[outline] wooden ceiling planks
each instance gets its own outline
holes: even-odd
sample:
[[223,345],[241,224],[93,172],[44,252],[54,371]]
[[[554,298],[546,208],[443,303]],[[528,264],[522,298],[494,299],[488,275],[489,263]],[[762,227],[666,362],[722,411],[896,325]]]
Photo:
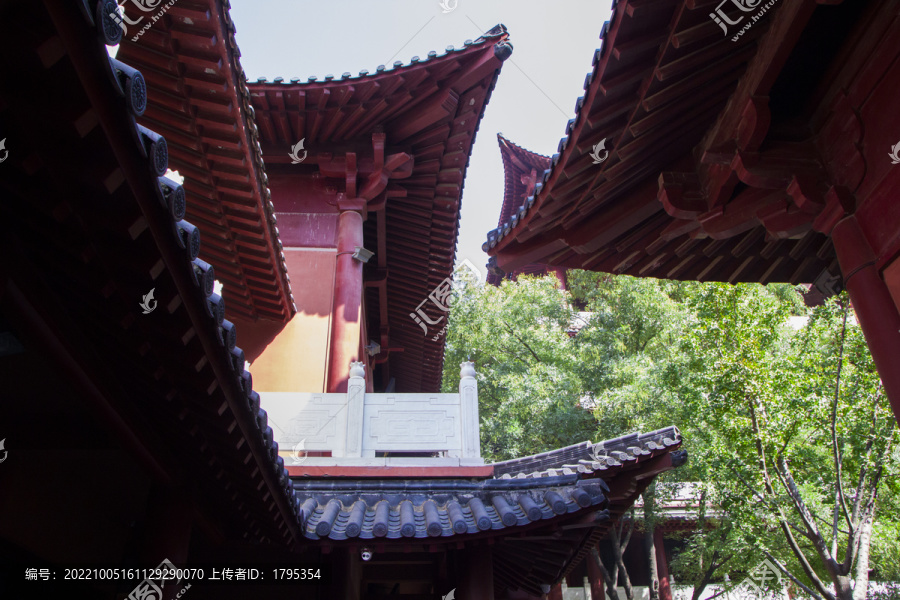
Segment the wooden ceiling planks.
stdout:
[[[201,186],[211,193],[196,197],[192,205],[192,216],[204,216],[197,221],[204,238],[215,238],[216,253],[204,246],[202,257],[228,276],[224,292],[230,312],[252,320],[262,318],[283,321],[289,319],[295,310],[266,183],[267,179],[257,141],[258,130],[253,118],[227,5],[211,0],[181,0],[135,42],[126,36],[121,42],[118,57],[143,70],[150,89],[148,108],[139,122],[164,133],[170,142],[171,167],[189,179],[187,188]],[[250,261],[266,262],[267,282],[276,285],[263,285],[248,273]],[[257,239],[265,254],[250,257],[238,238]],[[244,207],[235,212],[236,204]]]
[[[586,79],[584,98],[579,99],[576,115],[533,199],[523,204],[516,218],[508,218],[489,234],[484,247],[500,270],[514,270],[536,259],[567,267],[585,265],[592,269],[646,276],[708,279],[723,281],[812,281],[822,270],[835,267],[831,249],[810,257],[793,252],[808,234],[822,204],[806,200],[821,193],[808,184],[791,192],[794,181],[821,181],[827,173],[815,153],[784,145],[760,148],[771,127],[765,95],[790,55],[814,8],[801,0],[783,2],[784,8],[760,21],[736,43],[713,36],[722,33],[695,2],[675,0],[628,1],[616,3],[614,15],[602,32],[603,47],[595,53],[594,70]],[[704,207],[681,219],[658,211],[667,196],[660,180],[659,199],[648,197],[646,186],[675,165],[700,177],[699,196]],[[748,234],[733,256],[734,244],[707,246],[699,256],[692,249],[694,239]],[[587,153],[604,138],[609,157],[596,166]],[[758,194],[733,204],[746,186],[782,191],[780,195]],[[732,147],[735,137],[744,151]],[[758,257],[748,258],[752,247]],[[670,19],[657,18],[664,12]]]

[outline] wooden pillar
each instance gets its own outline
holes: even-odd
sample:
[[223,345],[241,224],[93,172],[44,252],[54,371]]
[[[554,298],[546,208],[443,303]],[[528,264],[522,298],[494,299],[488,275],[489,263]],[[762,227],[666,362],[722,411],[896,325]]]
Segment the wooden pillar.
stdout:
[[557,279],[559,283],[559,288],[565,290],[567,289],[565,273],[566,273],[565,269],[560,268],[552,269],[552,273],[553,273]]
[[333,575],[329,600],[360,600],[362,567],[361,569],[360,548],[349,547],[332,551],[332,570]]
[[550,591],[548,595],[548,600],[563,600],[563,581],[552,586]]
[[455,596],[463,600],[494,600],[494,593],[491,549],[487,546],[478,546],[464,549],[461,564],[461,571],[458,575],[459,584]]
[[663,532],[657,527],[654,531],[654,544],[657,561],[657,571],[659,582],[659,600],[673,600],[673,592],[668,567],[668,563],[664,545]]
[[900,315],[887,287],[877,270],[875,256],[862,231],[855,216],[850,216],[839,222],[834,228],[831,235],[849,295],[897,421],[900,423]]
[[328,393],[339,393],[346,392],[350,363],[359,360],[359,355],[361,328],[361,312],[363,288],[363,263],[352,256],[356,248],[363,248],[363,218],[361,212],[365,205],[360,198],[351,199],[339,198],[338,205],[341,210],[338,220],[337,249],[335,272],[335,284],[331,329],[330,356],[326,389]]

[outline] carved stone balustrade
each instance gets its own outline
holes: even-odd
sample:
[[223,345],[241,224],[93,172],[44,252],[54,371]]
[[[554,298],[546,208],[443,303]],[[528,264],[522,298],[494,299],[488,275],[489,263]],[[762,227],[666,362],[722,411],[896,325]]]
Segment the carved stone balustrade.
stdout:
[[[363,363],[355,362],[351,364],[347,393],[319,393],[261,392],[262,404],[287,465],[394,466],[473,466],[485,464],[480,454],[478,400],[474,365],[470,362],[461,363],[459,393],[444,394],[408,393],[366,393],[365,368]],[[318,456],[329,451],[331,456]]]

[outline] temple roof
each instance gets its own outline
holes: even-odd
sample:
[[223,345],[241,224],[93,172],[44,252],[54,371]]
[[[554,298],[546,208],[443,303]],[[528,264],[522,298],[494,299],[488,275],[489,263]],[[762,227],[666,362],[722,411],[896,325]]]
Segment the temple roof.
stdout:
[[[143,23],[131,27],[122,40],[117,57],[142,70],[150,92],[147,110],[138,122],[167,136],[171,168],[184,176],[188,197],[188,216],[200,229],[205,239],[201,257],[215,267],[224,288],[230,318],[289,320],[295,310],[277,226],[245,75],[241,65],[228,0],[178,0],[147,30],[138,29]],[[128,1],[123,5],[129,18],[147,17]]]
[[[507,220],[489,234],[483,248],[505,272],[536,261],[556,266],[665,278],[728,281],[769,281],[811,282],[825,270],[838,272],[832,246],[813,221],[845,200],[839,190],[828,192],[829,172],[819,140],[840,140],[840,118],[822,113],[813,124],[824,127],[824,135],[810,142],[813,131],[795,119],[805,102],[822,96],[813,86],[840,47],[833,36],[846,36],[865,7],[782,2],[737,36],[738,26],[723,37],[723,27],[710,18],[710,3],[696,0],[624,0],[613,3],[613,15],[601,32],[602,46],[594,53],[593,66],[558,149],[532,196]],[[847,169],[856,172],[859,162],[854,155]]]
[[[464,180],[478,127],[502,66],[512,49],[505,26],[499,25],[460,48],[449,47],[443,55],[431,51],[425,59],[414,58],[407,66],[397,62],[391,70],[380,66],[372,73],[363,70],[356,78],[347,73],[335,78],[284,81],[280,76],[270,83],[263,78],[249,87],[266,163],[273,176],[277,169],[291,168],[291,173],[318,173],[328,178],[342,193],[346,184],[337,174],[349,166],[344,156],[350,151],[359,155],[353,169],[372,169],[372,133],[384,134],[384,151],[412,156],[411,173],[390,181],[384,198],[370,201],[364,233],[366,246],[376,253],[363,271],[366,282],[367,329],[374,338],[388,326],[391,338],[381,346],[403,351],[389,353],[387,362],[399,392],[427,392],[439,390],[443,360],[443,337],[424,334],[410,315],[453,270]],[[301,165],[292,165],[288,152],[301,139],[308,156]],[[444,315],[428,301],[426,308],[432,321]]]
[[[591,507],[604,508],[608,503],[604,492],[605,484],[599,483],[575,486],[576,477],[557,477],[534,482],[530,489],[520,486],[491,487],[466,481],[418,481],[420,490],[402,490],[409,485],[397,485],[393,490],[390,481],[383,483],[375,494],[370,490],[348,490],[345,494],[333,495],[335,490],[328,489],[326,494],[309,496],[300,507],[304,515],[309,515],[304,532],[309,539],[327,537],[336,541],[357,537],[361,539],[385,538],[389,539],[443,537],[521,526]],[[314,489],[307,485],[303,490],[304,494],[314,493]],[[383,509],[379,510],[380,502],[385,502]],[[336,507],[329,511],[329,503]]]
[[[502,226],[525,201],[527,197],[533,193],[535,184],[549,166],[550,158],[527,150],[515,144],[498,133],[498,138],[504,169],[504,196],[499,218],[498,225]],[[487,283],[497,286],[503,278],[493,270],[488,268]],[[540,265],[528,265],[518,270],[518,272],[545,272],[547,268]]]
[[[30,24],[21,39],[29,60],[4,62],[1,76],[20,83],[15,104],[0,98],[0,111],[9,125],[3,132],[17,146],[4,163],[3,185],[9,201],[0,203],[7,268],[1,276],[16,293],[4,297],[5,310],[21,310],[29,315],[15,325],[31,333],[19,373],[29,387],[41,378],[78,382],[66,394],[61,414],[69,428],[78,428],[81,400],[96,412],[84,418],[91,427],[100,424],[119,434],[153,480],[196,490],[209,514],[226,515],[221,533],[258,542],[274,542],[289,546],[298,540],[298,505],[247,370],[234,326],[225,317],[225,303],[213,290],[217,269],[197,257],[208,242],[185,217],[196,198],[187,179],[184,187],[163,176],[169,163],[166,138],[134,122],[148,103],[143,75],[123,61],[109,58],[106,44],[115,45],[122,29],[98,4],[93,12],[86,3],[52,2],[19,4],[14,18]],[[17,417],[57,399],[35,394]],[[30,118],[7,118],[25,102],[34,113]],[[160,92],[150,87],[149,103],[156,102]]]
[[501,225],[511,218],[513,212],[521,206],[533,190],[528,181],[523,181],[523,178],[529,178],[533,171],[537,177],[541,177],[546,169],[550,167],[550,157],[538,154],[525,149],[499,134],[497,136],[504,168],[504,196],[498,224]]
[[605,471],[615,472],[625,465],[632,465],[647,457],[657,456],[680,446],[681,436],[678,429],[673,426],[646,433],[637,432],[594,444],[586,442],[526,457],[514,459],[493,464],[495,475],[504,478],[539,478],[578,473],[587,476],[597,473],[601,475]]
[[540,596],[542,584],[557,581],[562,574],[574,567],[587,550],[607,533],[608,524],[626,512],[655,475],[683,464],[687,455],[680,450],[681,436],[677,428],[671,427],[643,434],[637,433],[594,444],[587,442],[552,451],[493,464],[494,476],[487,478],[452,479],[433,477],[378,479],[343,478],[293,478],[294,489],[301,500],[301,524],[305,538],[338,542],[360,540],[393,540],[397,543],[434,543],[478,540],[499,535],[494,552],[496,589],[520,588]]

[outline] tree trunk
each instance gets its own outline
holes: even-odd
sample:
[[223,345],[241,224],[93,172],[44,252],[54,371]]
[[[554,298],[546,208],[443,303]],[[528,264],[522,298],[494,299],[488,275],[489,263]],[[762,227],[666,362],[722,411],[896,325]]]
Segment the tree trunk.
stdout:
[[606,590],[609,600],[619,600],[617,590],[616,584],[609,572],[605,567],[599,555],[597,548],[593,547],[590,552],[591,556],[602,575]]
[[835,575],[833,579],[835,586],[835,598],[838,600],[853,600],[853,591],[850,586],[850,577],[843,575]]
[[656,491],[657,483],[655,478],[645,491],[643,495],[644,499],[644,522],[645,546],[647,553],[647,560],[649,575],[649,600],[659,600],[659,588],[660,584],[659,580],[657,560],[657,555],[655,543],[655,517]]
[[852,600],[865,600],[867,592],[871,537],[874,521],[874,512],[861,524],[859,547],[857,558],[855,586],[853,591]]
[[630,524],[630,528],[623,541],[615,524],[611,529],[612,542],[617,573],[622,579],[622,585],[624,589],[626,600],[634,600],[633,590],[627,570],[624,564],[623,556],[623,552],[629,541],[634,527],[634,521],[632,517]]

